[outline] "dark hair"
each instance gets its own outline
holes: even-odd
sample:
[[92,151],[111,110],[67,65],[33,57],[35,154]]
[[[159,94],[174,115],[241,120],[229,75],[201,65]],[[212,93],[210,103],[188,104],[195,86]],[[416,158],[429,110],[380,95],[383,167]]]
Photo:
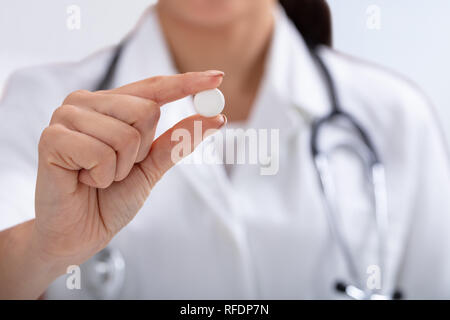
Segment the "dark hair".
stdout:
[[330,8],[325,0],[280,0],[281,5],[283,6],[288,16],[295,25],[309,46],[314,47],[318,45],[323,45],[332,46],[332,26]]

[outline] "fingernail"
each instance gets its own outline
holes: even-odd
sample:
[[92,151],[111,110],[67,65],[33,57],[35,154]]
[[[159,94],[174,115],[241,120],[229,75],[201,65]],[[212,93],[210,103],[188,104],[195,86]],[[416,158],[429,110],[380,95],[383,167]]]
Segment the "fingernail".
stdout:
[[209,71],[205,71],[204,74],[209,77],[215,77],[222,76],[222,78],[225,74],[224,72],[217,70],[207,70]]
[[221,127],[225,126],[227,122],[227,117],[223,114],[219,115],[221,116]]

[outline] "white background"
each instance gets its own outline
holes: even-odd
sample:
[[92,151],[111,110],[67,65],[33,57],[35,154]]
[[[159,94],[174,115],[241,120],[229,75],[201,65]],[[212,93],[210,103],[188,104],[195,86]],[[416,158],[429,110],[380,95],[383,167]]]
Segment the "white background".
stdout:
[[[450,18],[450,0],[329,0],[334,18],[334,32],[335,48],[389,67],[400,72],[418,83],[431,98],[437,108],[450,142]],[[143,11],[154,0],[71,0],[42,0],[38,1],[22,0],[0,0],[0,91],[7,77],[13,70],[30,65],[43,63],[78,60],[99,48],[118,42],[125,33],[131,29]],[[67,15],[66,8],[73,3],[81,8],[81,30],[70,31],[66,26]],[[372,30],[366,27],[368,16],[365,11],[371,5],[377,5],[381,10],[381,30]]]

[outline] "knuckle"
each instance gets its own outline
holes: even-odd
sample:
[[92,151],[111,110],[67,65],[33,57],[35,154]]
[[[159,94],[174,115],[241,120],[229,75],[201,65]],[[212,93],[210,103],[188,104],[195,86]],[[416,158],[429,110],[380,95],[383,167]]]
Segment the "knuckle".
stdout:
[[99,154],[100,163],[108,163],[115,162],[116,157],[116,153],[113,149],[108,147],[105,147],[100,149]]
[[39,151],[42,151],[43,149],[47,149],[54,139],[60,133],[62,129],[59,125],[50,125],[44,129],[41,135],[38,146],[39,146]]
[[124,132],[121,139],[120,146],[121,148],[125,148],[129,146],[133,146],[140,145],[141,141],[141,136],[138,130],[133,127],[129,126]]
[[52,131],[51,127],[48,127],[44,129],[41,135],[38,146],[38,150],[39,154],[41,154],[45,153],[48,149],[49,144],[51,140],[52,134],[53,134]]
[[64,104],[68,104],[72,102],[77,101],[82,98],[85,97],[91,93],[87,90],[76,90],[68,95],[65,99],[63,103]]
[[155,165],[154,160],[152,156],[150,156],[150,159],[151,165],[142,163],[138,165],[140,166],[139,167],[143,173],[150,189],[153,188],[162,177],[164,175],[164,171],[158,166]]
[[163,78],[163,76],[155,76],[153,77],[148,79],[150,85],[151,84],[156,84],[161,82]]
[[151,170],[147,172],[145,176],[150,187],[153,188],[161,179],[163,175],[164,174],[156,170]]
[[92,178],[95,182],[97,187],[103,189],[109,187],[113,181],[111,174],[107,171],[105,170],[101,170],[104,168],[99,167],[99,170],[92,170],[91,169],[90,174]]
[[191,94],[192,93],[192,89],[190,84],[188,83],[190,82],[185,81],[180,84],[181,90],[183,96],[187,96]]
[[94,180],[97,182],[100,188],[105,188],[111,185],[114,180],[115,171],[116,165],[116,155],[115,151],[111,148],[103,148],[101,155],[101,160],[97,169],[94,174],[95,176]]
[[165,77],[163,76],[156,76],[149,79],[148,80],[148,86],[152,88],[152,96],[155,103],[159,103],[159,102],[164,95],[164,93],[166,89],[162,87],[162,83],[164,82]]
[[54,112],[52,116],[51,123],[57,122],[69,119],[78,111],[77,107],[74,106],[69,104],[63,104],[63,105],[57,108]]
[[111,90],[100,90],[96,91],[93,93],[102,95],[106,94],[110,94],[111,92]]
[[130,127],[128,131],[128,141],[133,144],[140,144],[141,138],[141,136],[138,130],[133,127]]
[[52,153],[59,151],[54,148],[58,146],[57,140],[61,137],[64,130],[63,126],[57,125],[51,125],[45,128],[41,134],[38,145],[38,150],[39,158],[46,161],[51,164],[53,157]]
[[146,123],[152,124],[156,124],[159,120],[161,115],[161,111],[160,108],[155,102],[148,100],[144,108],[142,108],[142,113],[141,118],[145,120]]
[[178,75],[179,79],[181,82],[185,82],[194,77],[195,77],[196,73],[197,72],[185,72],[187,73],[183,73]]

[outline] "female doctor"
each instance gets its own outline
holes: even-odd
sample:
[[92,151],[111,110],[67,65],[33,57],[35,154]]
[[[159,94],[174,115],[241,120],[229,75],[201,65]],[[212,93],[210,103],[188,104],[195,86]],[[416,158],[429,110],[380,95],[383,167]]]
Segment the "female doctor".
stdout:
[[[363,127],[384,165],[388,213],[386,232],[378,232],[370,190],[357,157],[339,149],[333,159],[338,215],[331,219],[311,155],[312,124],[332,109],[326,75],[307,45],[330,44],[329,15],[324,1],[279,1],[205,0],[163,0],[151,7],[120,47],[106,49],[76,64],[32,68],[12,75],[0,106],[0,254],[0,298],[37,298],[45,292],[48,298],[183,298],[220,299],[314,298],[373,297],[392,297],[398,289],[406,298],[450,298],[450,167],[445,145],[429,104],[417,88],[393,73],[322,46],[315,50],[330,74],[339,98],[339,105]],[[174,165],[170,155],[175,142],[170,138],[175,129],[194,130],[194,121],[201,121],[203,130],[224,128],[226,119],[222,114],[208,119],[194,113],[190,95],[220,86],[228,102],[224,113],[230,126],[279,130],[279,170],[273,175],[261,175],[258,165]],[[335,139],[353,139],[348,127],[330,126],[320,137],[324,145]],[[80,264],[81,287],[69,282]],[[340,224],[338,238],[333,224]]]

